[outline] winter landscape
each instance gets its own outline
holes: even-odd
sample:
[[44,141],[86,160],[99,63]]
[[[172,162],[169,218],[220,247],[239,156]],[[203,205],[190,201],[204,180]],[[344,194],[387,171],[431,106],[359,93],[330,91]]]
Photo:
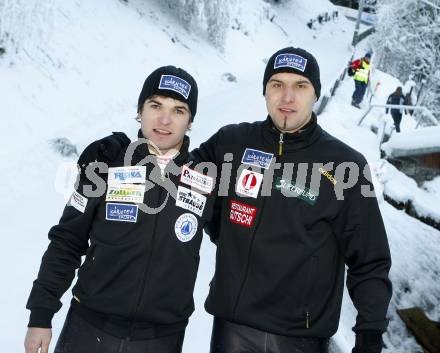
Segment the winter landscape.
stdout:
[[[315,106],[319,124],[327,131],[363,154],[369,162],[389,241],[392,259],[390,278],[393,284],[393,295],[388,312],[389,326],[384,338],[386,353],[424,352],[397,313],[397,309],[421,307],[431,320],[440,321],[440,177],[438,164],[440,149],[440,68],[440,2],[436,0],[381,0],[374,4],[377,13],[365,13],[358,31],[360,35],[374,26],[376,31],[352,46],[358,10],[338,6],[327,0],[286,0],[282,1],[246,0],[165,0],[91,0],[0,0],[0,98],[2,134],[0,157],[5,177],[0,198],[0,212],[4,217],[2,228],[3,251],[0,263],[2,285],[1,298],[2,352],[24,352],[23,342],[30,313],[25,307],[33,281],[37,275],[42,255],[48,244],[47,233],[50,227],[58,222],[65,204],[72,193],[78,155],[91,142],[115,131],[124,131],[131,139],[135,139],[139,125],[135,120],[137,99],[146,75],[159,66],[170,64],[185,68],[197,78],[199,89],[199,108],[190,134],[192,150],[226,124],[266,119],[266,109],[262,89],[263,72],[268,58],[278,49],[288,46],[305,48],[315,55],[321,67],[322,96]],[[186,331],[183,353],[204,353],[209,351],[212,318],[203,307],[215,266],[215,247],[206,236],[202,244],[199,269],[194,296],[196,308]],[[355,308],[345,291],[339,328],[331,343],[332,353],[349,353],[354,345]],[[370,81],[367,93],[359,108],[352,106],[353,78],[345,74],[349,62],[372,52]],[[399,85],[411,100],[411,105],[425,108],[403,113],[400,134],[395,131],[392,118],[382,106]],[[422,175],[408,167],[399,169],[395,160],[416,150],[418,155],[430,152],[437,160],[437,169]],[[67,291],[62,300],[64,305],[54,318],[51,352],[62,327],[72,294]],[[69,139],[72,149],[67,149],[64,139]]]

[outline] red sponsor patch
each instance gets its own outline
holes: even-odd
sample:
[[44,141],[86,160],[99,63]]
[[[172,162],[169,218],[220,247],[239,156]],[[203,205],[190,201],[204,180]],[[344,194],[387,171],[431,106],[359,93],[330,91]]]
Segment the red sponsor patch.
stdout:
[[250,227],[252,226],[256,215],[257,209],[255,207],[242,203],[232,200],[230,200],[230,219],[232,222],[243,226]]

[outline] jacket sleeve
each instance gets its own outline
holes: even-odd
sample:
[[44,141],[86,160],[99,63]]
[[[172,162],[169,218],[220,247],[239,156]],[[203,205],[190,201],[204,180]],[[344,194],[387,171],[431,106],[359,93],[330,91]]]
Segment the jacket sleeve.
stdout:
[[84,209],[79,210],[69,201],[65,207],[59,223],[51,228],[48,234],[50,242],[43,256],[37,278],[34,282],[26,307],[31,310],[30,318],[28,326],[47,328],[51,327],[51,321],[54,315],[62,306],[60,299],[70,286],[75,276],[75,270],[81,265],[81,256],[85,255],[89,245],[89,233],[92,226],[96,209],[102,197],[90,197],[84,196],[84,186],[91,185],[94,190],[97,186],[85,177],[85,171],[88,164],[95,161],[108,161],[116,156],[123,146],[118,144],[114,134],[106,138],[96,141],[87,147],[79,158],[78,163],[80,170],[76,190],[87,202]]
[[352,329],[356,332],[372,330],[383,332],[386,330],[388,322],[386,318],[386,314],[392,293],[392,286],[388,276],[391,265],[391,257],[386,233],[377,200],[375,196],[364,196],[368,190],[371,194],[372,186],[371,177],[365,178],[362,172],[367,162],[363,161],[360,166],[360,176],[357,184],[344,195],[343,205],[333,224],[335,234],[339,241],[341,251],[347,266],[347,277],[346,281],[348,292],[357,311],[356,326]]
[[[221,160],[218,155],[219,147],[219,141],[222,130],[220,130],[212,136],[205,142],[201,144],[199,148],[194,149],[191,153],[192,158],[196,164],[202,162],[210,162],[214,163],[217,167],[217,176],[219,176],[221,171]],[[222,207],[222,199],[216,196],[213,208],[213,213],[210,221],[206,222],[204,226],[204,230],[215,244],[218,238],[220,219]],[[218,190],[219,180],[217,180],[216,185],[217,183],[214,193],[217,193]]]
[[219,169],[220,165],[219,159],[217,154],[219,145],[219,135],[221,134],[221,130],[220,130],[209,138],[207,141],[202,143],[199,147],[192,150],[190,154],[192,159],[195,163],[195,164],[203,162],[211,162],[215,164]]
[[360,68],[361,60],[359,59],[357,59],[353,61],[352,62],[350,66],[352,68],[355,70],[358,70]]
[[221,219],[221,214],[223,207],[223,198],[216,197],[214,202],[212,216],[208,222],[204,225],[204,231],[209,235],[210,239],[213,243],[217,244],[217,239],[218,241],[220,227],[219,227]]

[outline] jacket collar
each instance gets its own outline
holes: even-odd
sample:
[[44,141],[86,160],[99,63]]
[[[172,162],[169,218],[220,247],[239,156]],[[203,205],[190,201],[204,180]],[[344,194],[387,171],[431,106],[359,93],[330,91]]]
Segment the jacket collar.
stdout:
[[[149,150],[147,143],[143,143],[145,139],[142,133],[141,129],[139,129],[138,134],[138,143],[140,143],[135,149],[133,156],[132,164],[136,164],[147,156],[153,154]],[[189,137],[185,134],[183,141],[181,148],[180,146],[179,154],[173,158],[174,162],[179,166],[184,164],[188,159],[189,154],[188,152],[190,141]]]
[[[283,133],[283,150],[287,152],[302,149],[314,143],[321,136],[322,128],[317,123],[316,113],[312,112],[311,120],[299,131],[292,133]],[[262,125],[262,131],[265,142],[271,146],[274,151],[278,151],[279,142],[281,133],[274,125],[270,116],[268,116]]]

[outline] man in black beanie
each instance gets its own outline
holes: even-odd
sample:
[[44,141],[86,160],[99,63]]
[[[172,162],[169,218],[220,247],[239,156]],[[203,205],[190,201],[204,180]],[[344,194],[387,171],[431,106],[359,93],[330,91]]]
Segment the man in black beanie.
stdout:
[[[198,91],[196,81],[185,70],[172,66],[165,66],[154,71],[146,79],[138,100],[137,119],[140,123],[139,140],[129,145],[130,140],[121,132],[92,143],[81,155],[78,162],[80,169],[78,182],[58,224],[49,231],[50,243],[43,257],[38,277],[34,282],[27,306],[31,311],[25,343],[26,353],[47,353],[51,337],[51,319],[61,306],[60,298],[69,287],[78,268],[78,279],[72,290],[74,296],[54,353],[89,353],[106,352],[149,353],[180,353],[188,320],[194,309],[193,292],[199,260],[198,254],[202,238],[202,228],[211,213],[212,178],[187,167],[189,138],[185,135],[196,115]],[[85,254],[85,260],[81,265],[81,257]]]
[[219,169],[228,154],[227,172],[231,183],[218,186],[224,191],[217,197],[212,221],[204,228],[217,245],[216,268],[205,307],[214,317],[210,353],[328,353],[329,338],[336,333],[339,321],[344,283],[345,266],[347,266],[347,289],[358,313],[354,329],[357,337],[353,353],[381,353],[382,335],[387,326],[386,314],[391,296],[391,285],[388,275],[391,263],[388,241],[365,158],[359,153],[326,132],[318,124],[312,109],[321,92],[319,66],[313,55],[303,49],[288,47],[275,52],[268,61],[264,74],[263,89],[268,115],[266,120],[225,126],[193,152],[195,160],[214,162]]

